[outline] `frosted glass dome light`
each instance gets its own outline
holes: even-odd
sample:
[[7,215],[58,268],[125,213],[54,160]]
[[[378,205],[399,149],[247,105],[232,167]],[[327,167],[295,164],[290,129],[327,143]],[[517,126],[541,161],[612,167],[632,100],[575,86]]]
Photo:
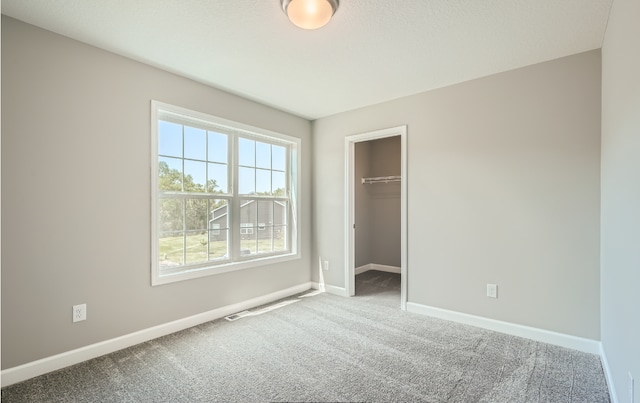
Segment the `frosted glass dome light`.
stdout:
[[320,28],[328,23],[338,8],[339,0],[281,0],[283,10],[293,24],[301,28],[310,30]]

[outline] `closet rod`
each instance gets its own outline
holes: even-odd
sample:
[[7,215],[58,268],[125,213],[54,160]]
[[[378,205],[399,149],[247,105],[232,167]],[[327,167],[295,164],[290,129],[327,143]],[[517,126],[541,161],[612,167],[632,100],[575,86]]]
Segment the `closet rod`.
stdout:
[[383,177],[376,177],[362,178],[362,184],[384,183],[401,181],[401,176],[385,176]]

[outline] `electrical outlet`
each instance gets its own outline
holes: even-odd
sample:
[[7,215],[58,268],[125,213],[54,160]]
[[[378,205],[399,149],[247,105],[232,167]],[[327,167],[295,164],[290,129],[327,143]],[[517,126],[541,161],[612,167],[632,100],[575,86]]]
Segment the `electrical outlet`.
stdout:
[[86,304],[82,304],[80,305],[74,305],[73,308],[72,315],[72,320],[73,322],[77,322],[86,320]]
[[329,269],[329,261],[323,261],[323,269],[324,271],[328,271]]
[[487,284],[487,297],[493,298],[497,298],[497,285],[495,284]]
[[628,372],[629,382],[629,399],[630,403],[634,403],[634,379],[631,373],[632,372]]

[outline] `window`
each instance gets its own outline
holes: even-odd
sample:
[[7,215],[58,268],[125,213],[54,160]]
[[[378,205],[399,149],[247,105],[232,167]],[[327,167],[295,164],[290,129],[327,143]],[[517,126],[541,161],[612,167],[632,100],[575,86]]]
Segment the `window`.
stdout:
[[[213,223],[212,222],[210,230],[211,229],[210,235],[217,236],[221,235],[220,234],[220,224],[218,223]],[[210,220],[213,221],[213,220],[214,219]]]
[[251,223],[241,223],[240,228],[240,234],[243,235],[252,235],[253,233],[253,227]]
[[154,285],[298,258],[299,231],[296,205],[299,176],[298,155],[300,143],[298,139],[153,101],[152,106],[152,281]]

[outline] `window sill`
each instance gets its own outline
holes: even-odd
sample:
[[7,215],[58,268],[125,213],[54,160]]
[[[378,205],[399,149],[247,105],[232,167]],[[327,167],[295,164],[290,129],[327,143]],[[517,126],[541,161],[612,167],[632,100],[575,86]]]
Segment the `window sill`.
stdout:
[[245,261],[239,261],[207,267],[201,267],[170,274],[160,275],[159,268],[154,268],[152,276],[152,286],[167,284],[187,280],[216,275],[234,271],[266,266],[298,259],[301,257],[299,253],[290,253],[290,254],[271,256],[266,256],[262,258],[258,258]]

